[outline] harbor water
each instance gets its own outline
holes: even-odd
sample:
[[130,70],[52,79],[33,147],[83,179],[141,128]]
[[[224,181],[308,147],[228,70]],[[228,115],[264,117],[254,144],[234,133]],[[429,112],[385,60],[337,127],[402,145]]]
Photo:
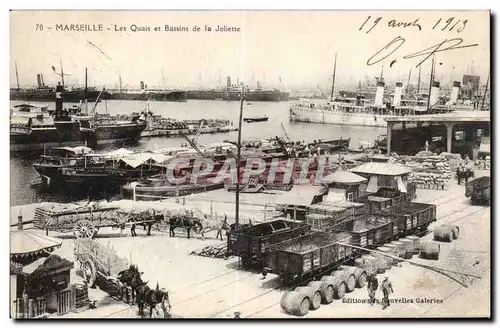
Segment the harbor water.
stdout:
[[[270,119],[266,122],[252,123],[242,123],[242,140],[267,138],[277,136],[283,137],[284,133],[281,124],[282,122],[291,139],[295,141],[301,140],[310,141],[321,139],[351,138],[350,148],[357,148],[360,141],[374,141],[378,135],[387,132],[383,128],[337,125],[328,125],[305,123],[295,123],[289,122],[290,102],[252,102],[251,104],[245,103],[243,110],[243,117],[267,115]],[[149,102],[149,108],[154,114],[179,120],[196,119],[226,119],[232,121],[236,127],[238,122],[240,103],[236,101],[190,100],[186,102]],[[39,175],[33,170],[32,165],[36,158],[10,157],[10,201],[12,206],[45,201],[65,201],[64,195],[55,196],[51,194],[44,193],[34,188],[30,188],[30,182]],[[120,114],[129,114],[145,110],[147,106],[147,101],[110,100],[98,104],[96,109],[99,113]],[[153,138],[143,138],[132,148],[143,150],[167,147],[178,147],[185,141],[181,138],[157,137]],[[228,140],[237,141],[237,131],[223,134],[205,134],[197,137],[200,144],[206,144]],[[50,110],[55,108],[55,102],[33,102],[34,106],[48,106]],[[27,102],[11,101],[11,108],[16,105]],[[114,150],[110,146],[99,151]],[[70,103],[64,106],[69,107]],[[93,104],[89,104],[90,109]]]

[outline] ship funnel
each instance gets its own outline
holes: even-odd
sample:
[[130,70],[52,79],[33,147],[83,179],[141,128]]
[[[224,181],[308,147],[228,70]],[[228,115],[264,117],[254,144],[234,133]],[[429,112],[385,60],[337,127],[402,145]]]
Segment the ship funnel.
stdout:
[[385,83],[383,82],[378,82],[376,92],[374,105],[377,106],[383,106],[383,100]]
[[37,74],[37,86],[40,87],[42,86],[42,79],[41,74]]
[[64,87],[60,84],[59,83],[56,87],[56,101],[55,108],[56,116],[62,112],[63,108],[63,104],[62,93],[64,89]]
[[231,88],[231,77],[229,76],[227,76],[227,80],[226,84],[227,88]]
[[140,89],[143,90],[144,90],[145,86],[144,85],[144,81],[140,81]]
[[450,102],[451,104],[455,104],[458,98],[458,94],[460,89],[461,83],[458,81],[454,81],[450,97]]
[[436,81],[435,80],[432,84],[430,93],[429,98],[429,105],[431,108],[436,105],[439,101],[440,94],[439,96],[440,90],[440,83]]
[[401,102],[402,89],[403,85],[401,82],[397,82],[395,87],[394,94],[393,102],[393,106],[400,106]]

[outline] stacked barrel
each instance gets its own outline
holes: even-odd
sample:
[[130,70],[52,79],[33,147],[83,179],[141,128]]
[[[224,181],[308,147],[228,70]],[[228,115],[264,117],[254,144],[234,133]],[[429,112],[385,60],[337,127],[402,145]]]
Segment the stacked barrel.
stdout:
[[312,281],[306,286],[296,287],[294,291],[288,291],[283,294],[280,304],[283,310],[290,314],[300,316],[304,316],[311,310],[315,310],[319,308],[321,304],[329,304],[335,299],[341,299],[346,293],[350,293],[356,288],[362,288],[366,285],[368,273],[364,268],[347,266],[343,266],[333,272],[329,275],[324,275],[319,281]]

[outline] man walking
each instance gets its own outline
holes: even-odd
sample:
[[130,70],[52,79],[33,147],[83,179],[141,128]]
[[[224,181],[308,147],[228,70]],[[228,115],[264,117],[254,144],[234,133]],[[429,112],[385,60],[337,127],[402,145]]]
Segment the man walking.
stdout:
[[393,293],[392,285],[387,276],[385,276],[385,278],[383,282],[382,281],[381,289],[383,293],[383,300],[382,305],[383,303],[383,309],[384,309],[390,306],[389,295],[389,294]]
[[367,290],[368,288],[369,301],[372,306],[373,306],[376,300],[375,297],[376,291],[378,288],[378,280],[375,273],[373,271],[368,277]]

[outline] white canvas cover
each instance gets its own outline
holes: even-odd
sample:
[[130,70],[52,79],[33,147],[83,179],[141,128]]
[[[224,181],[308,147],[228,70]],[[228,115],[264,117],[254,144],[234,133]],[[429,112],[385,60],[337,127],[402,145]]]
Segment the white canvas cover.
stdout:
[[371,176],[366,189],[367,192],[374,192],[374,193],[378,191],[378,176],[376,175],[372,175],[374,176]]
[[327,197],[326,202],[333,203],[342,202],[342,203],[346,202],[345,190],[344,189],[334,188],[330,188]]
[[408,192],[407,191],[406,187],[403,182],[401,177],[399,176],[397,177],[395,177],[397,185],[398,190],[404,193]]

